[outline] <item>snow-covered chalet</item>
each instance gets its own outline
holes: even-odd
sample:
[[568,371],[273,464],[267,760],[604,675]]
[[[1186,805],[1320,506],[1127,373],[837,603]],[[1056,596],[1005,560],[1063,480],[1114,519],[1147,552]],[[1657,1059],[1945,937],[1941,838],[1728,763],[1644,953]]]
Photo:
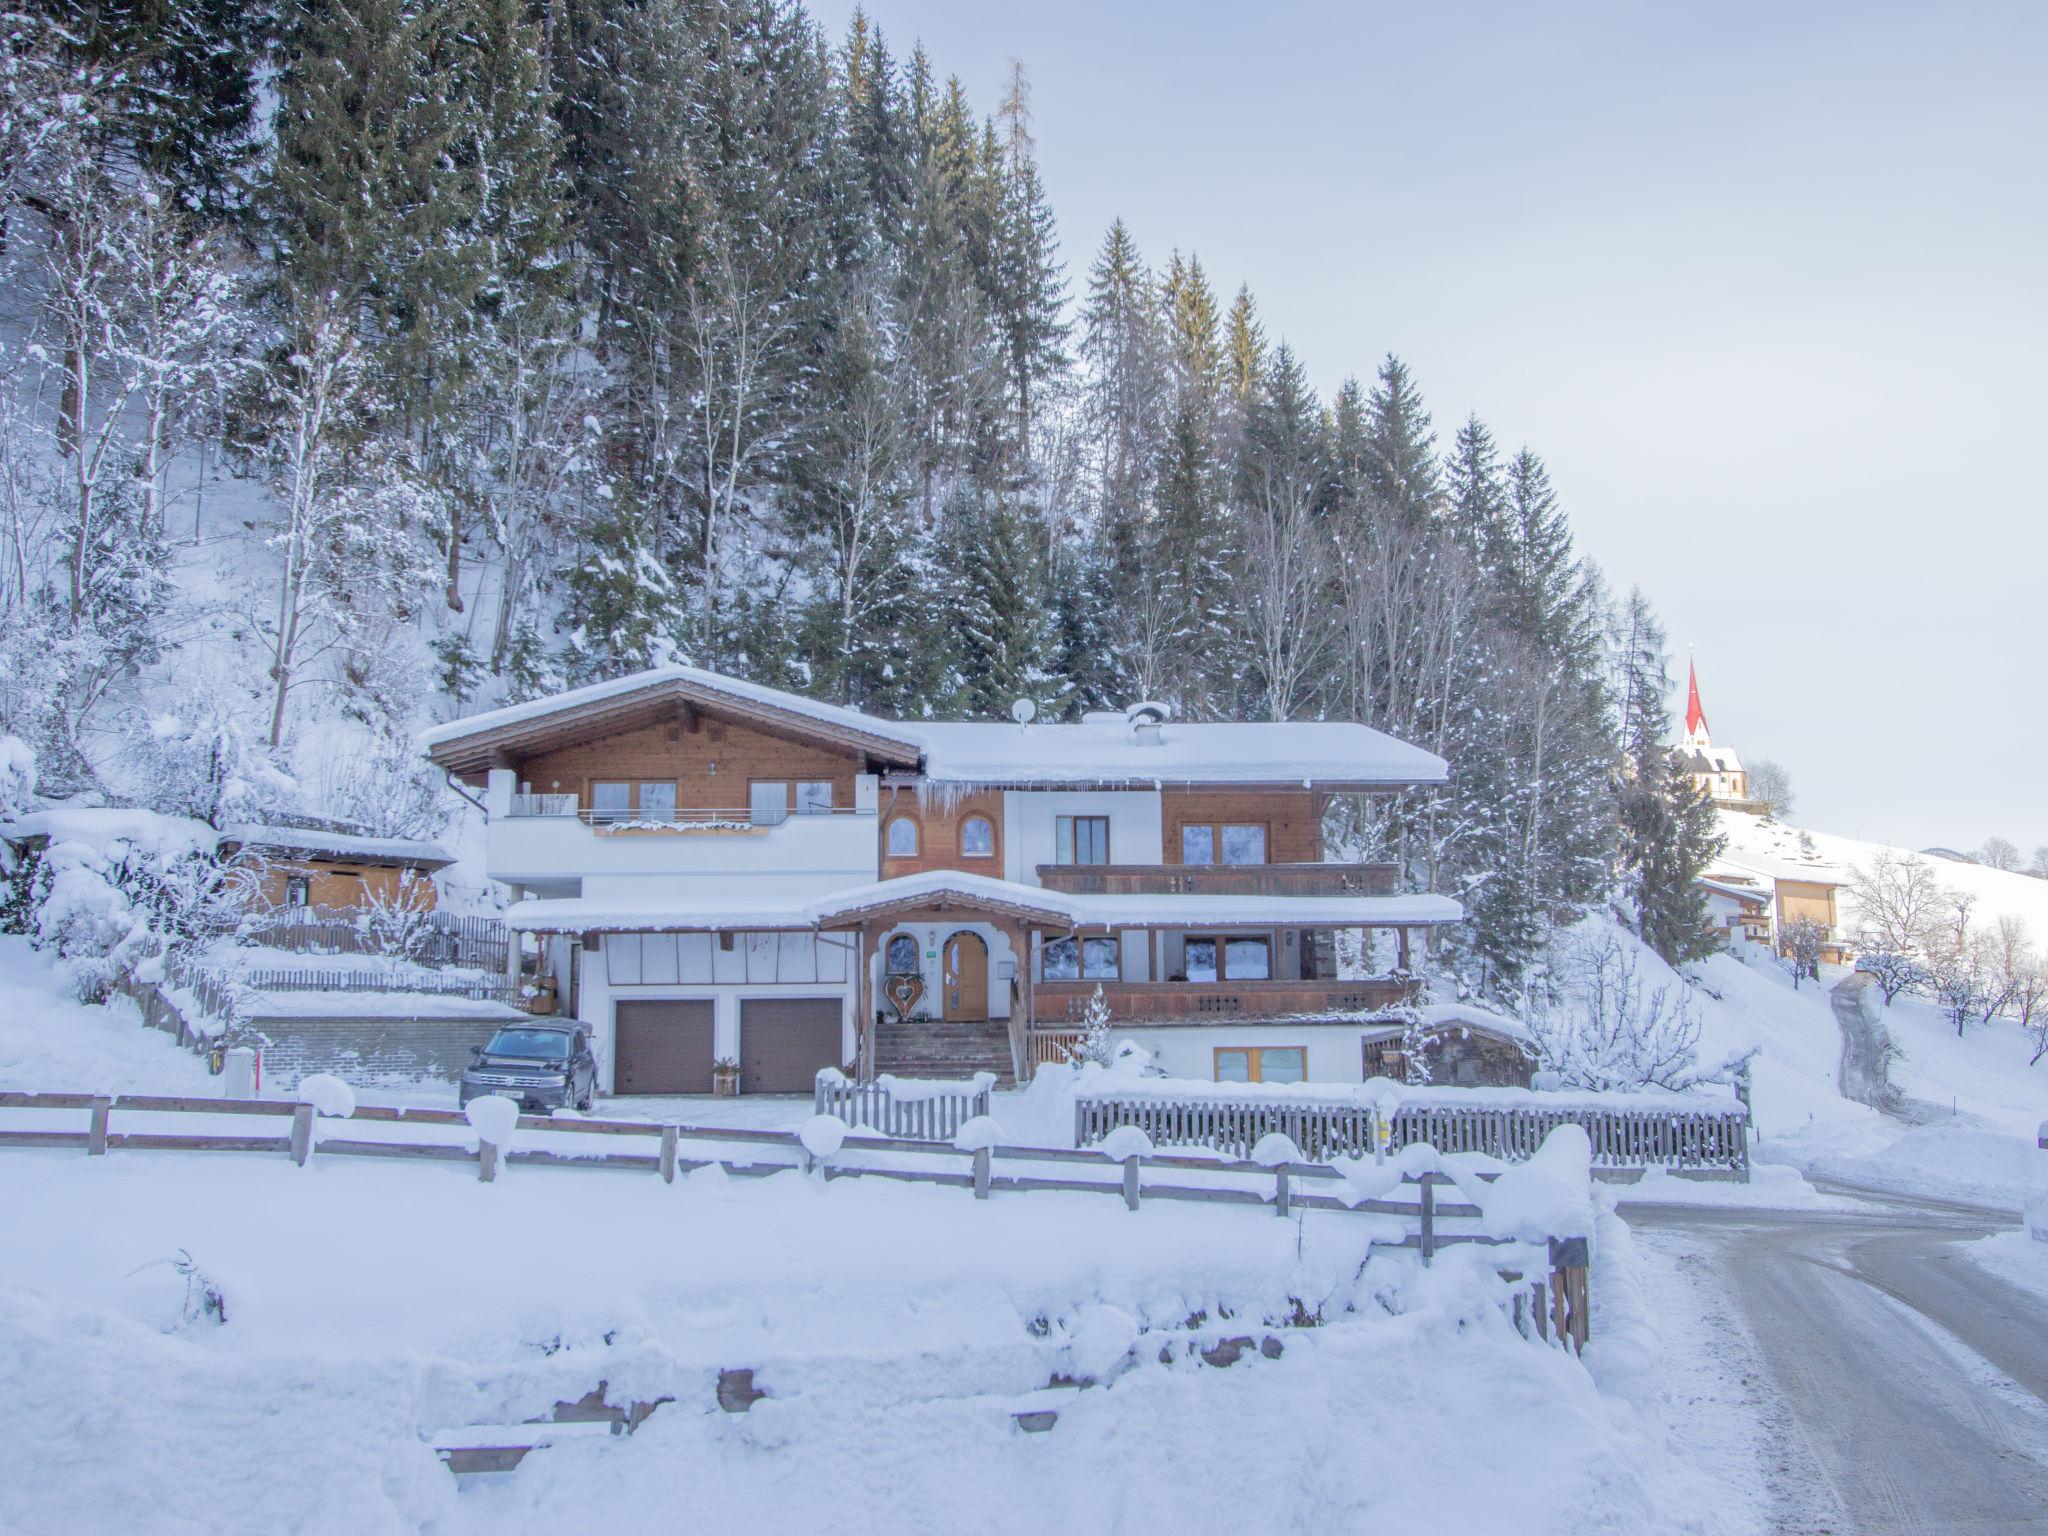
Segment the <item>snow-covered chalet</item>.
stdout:
[[1117,1039],[1137,1039],[1173,1074],[1227,1081],[1359,1080],[1393,1010],[1415,994],[1407,963],[1428,929],[1462,917],[1452,899],[1400,892],[1394,865],[1324,861],[1322,823],[1331,796],[1388,794],[1446,779],[1441,758],[1354,723],[1182,723],[1152,704],[1063,724],[894,721],[678,664],[455,721],[425,734],[429,758],[479,797],[488,819],[487,875],[513,889],[509,925],[527,935],[570,1012],[591,1025],[611,1093],[708,1093],[718,1063],[749,1093],[807,1092],[821,1067],[916,1075],[1028,1075],[1034,1062],[1061,1059],[1099,988]]

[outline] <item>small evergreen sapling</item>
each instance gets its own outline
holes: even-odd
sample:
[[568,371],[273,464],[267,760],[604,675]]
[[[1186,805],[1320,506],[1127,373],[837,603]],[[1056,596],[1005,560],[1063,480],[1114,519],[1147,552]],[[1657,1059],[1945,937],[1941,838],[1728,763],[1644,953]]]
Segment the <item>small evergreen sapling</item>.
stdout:
[[1069,1052],[1075,1065],[1092,1064],[1108,1067],[1115,1058],[1109,1037],[1111,1011],[1102,987],[1099,982],[1086,1006],[1082,1019],[1082,1038]]

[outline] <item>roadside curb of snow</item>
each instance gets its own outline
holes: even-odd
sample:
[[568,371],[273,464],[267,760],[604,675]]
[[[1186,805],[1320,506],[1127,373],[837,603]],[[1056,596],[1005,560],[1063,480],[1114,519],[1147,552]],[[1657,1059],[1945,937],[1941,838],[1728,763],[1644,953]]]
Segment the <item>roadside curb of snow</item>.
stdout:
[[1590,1282],[1592,1331],[1582,1359],[1602,1392],[1621,1399],[1646,1417],[1655,1415],[1658,1402],[1658,1370],[1662,1355],[1661,1339],[1646,1299],[1633,1234],[1617,1212],[1613,1191],[1596,1187]]

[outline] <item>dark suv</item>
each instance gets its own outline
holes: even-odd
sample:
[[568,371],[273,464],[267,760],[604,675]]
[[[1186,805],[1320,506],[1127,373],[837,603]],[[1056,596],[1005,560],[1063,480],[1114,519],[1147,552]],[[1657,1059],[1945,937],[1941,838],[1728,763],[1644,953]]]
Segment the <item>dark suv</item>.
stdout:
[[475,1048],[473,1063],[462,1072],[458,1102],[465,1106],[473,1099],[494,1094],[516,1099],[525,1111],[543,1113],[563,1106],[588,1111],[595,1089],[596,1066],[587,1025],[575,1022],[552,1023],[538,1022],[500,1028],[486,1045]]

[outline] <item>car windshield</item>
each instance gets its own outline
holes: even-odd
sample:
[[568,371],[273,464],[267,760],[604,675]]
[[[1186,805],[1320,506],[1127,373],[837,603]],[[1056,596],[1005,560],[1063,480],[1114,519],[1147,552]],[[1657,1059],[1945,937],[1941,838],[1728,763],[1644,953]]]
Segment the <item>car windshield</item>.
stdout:
[[514,1028],[498,1030],[487,1045],[487,1054],[550,1060],[567,1060],[570,1054],[570,1037],[566,1032],[555,1030]]

